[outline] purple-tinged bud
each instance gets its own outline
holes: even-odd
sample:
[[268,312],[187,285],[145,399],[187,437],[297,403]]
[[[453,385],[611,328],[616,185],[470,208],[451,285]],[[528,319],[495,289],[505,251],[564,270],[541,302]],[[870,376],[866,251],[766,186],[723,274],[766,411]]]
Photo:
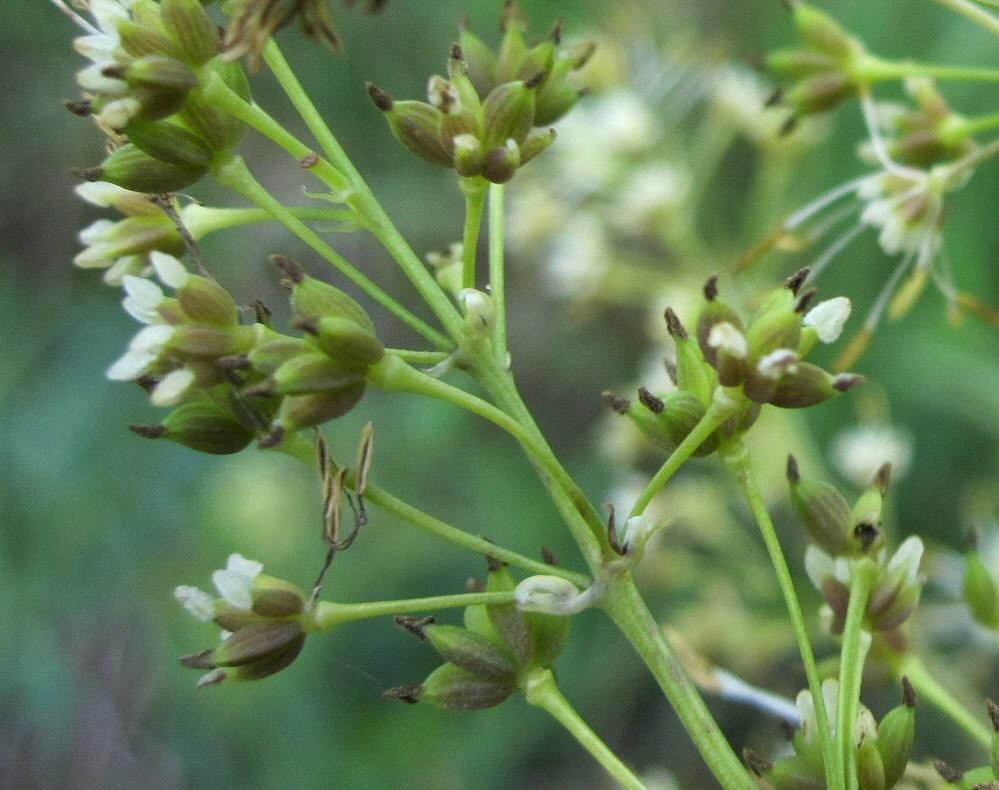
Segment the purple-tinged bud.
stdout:
[[505,145],[491,149],[487,152],[482,169],[482,174],[489,182],[500,184],[508,182],[513,176],[521,163],[519,147],[515,141],[510,138]]

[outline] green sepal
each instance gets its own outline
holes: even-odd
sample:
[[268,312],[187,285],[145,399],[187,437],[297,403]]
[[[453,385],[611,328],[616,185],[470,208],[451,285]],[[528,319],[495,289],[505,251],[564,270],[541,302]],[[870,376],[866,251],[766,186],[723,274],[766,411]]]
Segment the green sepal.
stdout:
[[[511,653],[519,666],[526,667],[530,665],[533,654],[533,646],[531,633],[526,616],[514,603],[486,605],[486,611],[490,621],[500,641]],[[517,585],[507,566],[499,564],[489,570],[486,585],[486,592],[512,592]]]
[[329,392],[353,385],[364,380],[363,372],[354,366],[341,363],[320,352],[311,352],[298,355],[290,359],[277,369],[272,378],[273,385],[271,392],[285,396]]
[[429,624],[421,629],[438,653],[444,660],[462,668],[481,678],[509,680],[515,678],[516,668],[509,655],[494,642],[481,635],[462,627],[456,626]]
[[316,321],[306,340],[334,360],[350,366],[365,367],[376,363],[385,356],[384,346],[369,330],[350,319],[342,317],[325,317]]
[[981,624],[992,629],[999,628],[999,594],[993,577],[975,548],[966,553],[962,587],[962,595],[974,619]]
[[342,416],[356,406],[363,396],[366,386],[364,380],[346,385],[334,391],[285,397],[282,401],[275,423],[287,430],[297,430],[321,424]]
[[160,5],[161,16],[167,33],[179,44],[183,54],[183,58],[189,65],[200,66],[207,62],[217,54],[218,42],[214,27],[209,17],[198,0],[161,0]]
[[126,144],[113,151],[98,168],[85,174],[91,180],[104,180],[131,191],[145,193],[155,193],[174,192],[187,188],[200,180],[207,172],[207,167],[188,165],[182,166],[167,163],[153,157],[143,151],[136,145]]
[[254,432],[250,430],[212,403],[204,401],[195,401],[177,407],[167,415],[162,424],[163,437],[199,452],[218,455],[233,454],[245,448],[254,439]]
[[416,699],[447,710],[467,710],[484,709],[496,706],[509,697],[517,689],[514,679],[486,678],[479,677],[465,669],[450,663],[445,663],[432,672],[415,692]]
[[141,119],[133,119],[124,129],[129,141],[151,156],[161,161],[180,166],[208,167],[212,159],[212,152],[209,146],[195,133],[175,123],[167,121],[149,121]]

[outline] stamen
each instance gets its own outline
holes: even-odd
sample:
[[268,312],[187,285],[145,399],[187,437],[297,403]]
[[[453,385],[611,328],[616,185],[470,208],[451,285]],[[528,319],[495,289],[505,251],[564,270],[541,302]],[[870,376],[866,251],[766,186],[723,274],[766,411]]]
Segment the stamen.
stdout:
[[791,231],[828,206],[845,196],[854,193],[866,182],[871,179],[876,178],[878,174],[865,174],[831,189],[787,218],[781,227],[784,231]]
[[92,35],[104,35],[103,31],[94,26],[82,16],[71,8],[62,0],[52,0],[53,4],[79,26],[88,33]]
[[810,270],[804,284],[814,281],[829,263],[846,247],[868,227],[862,223],[858,222],[824,249],[810,265]]
[[887,282],[880,292],[865,321],[864,328],[873,332],[879,324],[892,293],[897,287],[902,277],[915,258],[915,253],[908,253],[896,268]]
[[877,124],[876,109],[870,91],[865,88],[860,91],[860,101],[864,119],[867,127],[873,150],[879,162],[886,171],[905,178],[916,178],[923,175],[922,171],[900,165],[892,160],[889,155]]

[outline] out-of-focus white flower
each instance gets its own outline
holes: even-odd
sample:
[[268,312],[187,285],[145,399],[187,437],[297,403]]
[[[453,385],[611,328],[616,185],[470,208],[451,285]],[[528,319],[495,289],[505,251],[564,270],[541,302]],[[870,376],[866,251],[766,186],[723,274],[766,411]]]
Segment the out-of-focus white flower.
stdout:
[[670,219],[683,204],[690,191],[690,174],[680,167],[665,162],[640,169],[634,173],[621,189],[612,213],[614,223],[624,231],[634,233],[653,230]]
[[875,473],[887,462],[892,464],[892,478],[901,479],[908,471],[913,453],[913,442],[908,434],[888,424],[862,424],[844,431],[837,436],[832,445],[832,459],[837,470],[845,478],[861,488],[869,485]]
[[583,301],[595,293],[608,270],[610,258],[610,252],[604,229],[597,218],[587,213],[581,213],[572,218],[555,241],[545,262],[542,274],[550,291],[558,297],[575,299]]

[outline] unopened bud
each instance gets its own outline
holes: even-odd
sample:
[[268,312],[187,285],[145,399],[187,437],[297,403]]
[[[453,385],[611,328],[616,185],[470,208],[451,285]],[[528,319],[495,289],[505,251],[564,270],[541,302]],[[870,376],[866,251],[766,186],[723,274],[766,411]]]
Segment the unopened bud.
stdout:
[[459,43],[468,71],[468,76],[480,97],[487,96],[496,85],[497,60],[495,56],[485,44],[463,25],[459,35]]
[[217,54],[218,46],[218,39],[210,18],[198,0],[160,0],[160,12],[164,27],[169,35],[177,42],[182,51],[184,60],[191,66],[202,66]]
[[466,177],[472,177],[481,174],[485,158],[481,143],[478,138],[471,134],[460,134],[453,138],[454,156],[454,164],[457,174]]
[[554,615],[570,615],[580,611],[585,604],[579,601],[580,593],[574,584],[560,577],[540,575],[529,577],[519,583],[515,589],[515,597],[518,607],[523,611]]
[[188,165],[183,166],[171,164],[152,157],[133,144],[126,144],[113,151],[98,168],[81,173],[86,180],[93,181],[103,180],[134,192],[147,193],[175,192],[188,187],[200,180],[207,173],[207,167]]
[[366,367],[379,361],[385,354],[384,346],[370,331],[349,319],[340,317],[323,317],[308,328],[309,334],[308,340],[332,359],[349,366]]
[[547,129],[533,129],[528,135],[525,141],[520,147],[520,155],[521,165],[524,165],[546,150],[552,145],[556,138],[556,131],[552,128]]
[[795,373],[786,375],[779,381],[774,395],[768,402],[781,408],[805,408],[819,404],[854,386],[862,381],[862,377],[851,374],[842,374],[835,376],[816,366],[808,363],[800,363]]
[[[490,622],[500,641],[512,654],[520,666],[528,666],[533,656],[533,643],[526,615],[515,603],[487,605],[486,610]],[[514,592],[516,585],[508,568],[501,564],[494,564],[487,577],[486,592]]]
[[504,679],[479,677],[465,669],[450,663],[445,663],[436,669],[415,691],[415,699],[448,710],[462,710],[485,709],[498,705],[511,695],[516,689],[516,684],[513,678]]
[[452,167],[452,159],[441,141],[441,127],[443,115],[439,109],[423,102],[413,101],[396,101],[375,86],[368,83],[368,93],[376,107],[384,113],[393,134],[399,142],[412,152],[429,162],[444,167]]
[[356,406],[363,396],[366,384],[361,380],[330,391],[310,394],[285,397],[282,401],[275,423],[280,429],[291,431],[318,425],[340,417]]
[[480,678],[500,679],[506,681],[515,677],[516,669],[509,656],[490,640],[465,628],[445,625],[427,625],[421,629],[443,659],[468,671]]
[[804,479],[800,477],[795,456],[788,456],[787,473],[793,507],[806,526],[810,536],[823,550],[835,556],[845,555],[850,549],[849,537],[852,521],[850,505],[836,487],[825,481]]
[[851,53],[851,39],[831,16],[815,7],[802,2],[796,2],[793,7],[793,13],[795,24],[801,37],[809,46],[818,51],[839,59],[846,57]]
[[878,726],[878,735],[877,746],[883,763],[885,787],[893,787],[902,778],[911,754],[915,730],[915,694],[907,678],[903,678],[903,704],[891,710],[883,717]]
[[[183,404],[172,411],[159,427],[161,436],[200,452],[220,455],[236,453],[245,448],[253,439],[253,432],[211,403],[206,401]],[[139,431],[135,431],[141,435],[150,435]]]
[[503,84],[494,89],[486,98],[483,104],[483,112],[485,121],[483,145],[487,150],[505,145],[508,140],[514,140],[518,146],[525,141],[535,122],[534,115],[536,91],[520,80]]
[[311,352],[297,355],[285,362],[273,375],[271,385],[263,394],[298,395],[333,391],[364,381],[364,375],[357,367],[341,363],[320,352]]
[[469,288],[461,290],[458,297],[463,309],[466,326],[473,335],[485,335],[490,332],[495,324],[496,315],[494,302],[488,294],[474,289]]
[[512,139],[508,139],[505,145],[493,148],[488,151],[483,163],[482,174],[485,178],[493,183],[501,184],[510,181],[521,163],[519,145]]
[[820,74],[803,80],[792,87],[785,95],[785,101],[799,115],[807,115],[832,109],[854,91],[854,87],[847,76],[839,70]]
[[996,587],[995,580],[976,549],[972,549],[966,554],[962,588],[962,595],[976,621],[989,628],[999,628],[999,592]]
[[192,132],[174,123],[163,121],[150,121],[135,119],[129,123],[125,129],[130,141],[146,153],[161,161],[180,166],[207,167],[212,160],[212,151],[202,139]]
[[272,256],[271,261],[287,275],[291,288],[291,303],[296,314],[304,318],[318,320],[324,317],[345,317],[374,334],[374,326],[366,312],[358,303],[343,291],[323,281],[308,276],[298,264],[281,256]]
[[836,59],[820,52],[803,49],[782,49],[770,52],[766,58],[766,66],[777,75],[793,79],[799,79],[836,69],[839,64]]

